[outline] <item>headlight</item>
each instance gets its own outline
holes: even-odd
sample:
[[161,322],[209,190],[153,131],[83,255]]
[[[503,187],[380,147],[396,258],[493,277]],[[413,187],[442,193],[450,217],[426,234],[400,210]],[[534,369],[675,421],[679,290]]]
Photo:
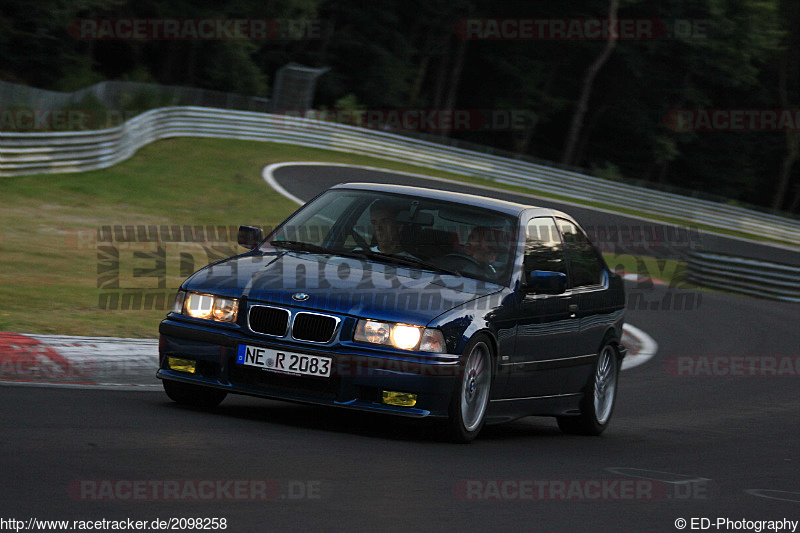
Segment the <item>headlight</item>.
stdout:
[[173,312],[179,312],[191,317],[224,322],[236,322],[238,309],[238,300],[214,295],[189,292],[190,293],[184,293],[180,290],[173,308]]
[[399,349],[408,350],[415,350],[440,353],[445,351],[444,339],[440,330],[432,328],[402,324],[382,322],[366,319],[360,319],[357,324],[354,335],[354,341],[392,346]]

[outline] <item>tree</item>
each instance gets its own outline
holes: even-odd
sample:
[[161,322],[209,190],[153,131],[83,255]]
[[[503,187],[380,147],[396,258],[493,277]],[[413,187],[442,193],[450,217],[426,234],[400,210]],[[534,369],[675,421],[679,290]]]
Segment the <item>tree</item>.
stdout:
[[[800,101],[800,75],[798,61],[800,54],[800,5],[794,0],[784,0],[779,4],[786,31],[785,37],[782,44],[783,50],[778,60],[778,92],[780,105],[783,110],[797,108]],[[800,154],[800,131],[788,129],[785,132],[785,151],[778,176],[776,189],[772,202],[772,210],[780,210],[785,204],[792,172]],[[797,209],[797,197],[792,203],[791,209]],[[796,195],[800,198],[800,187]]]
[[[592,89],[594,81],[601,68],[608,60],[616,45],[618,37],[617,32],[613,30],[608,33],[605,46],[602,51],[587,69],[584,76],[580,95],[578,99],[567,136],[565,148],[561,159],[561,163],[568,166],[574,164],[574,153],[578,142]],[[608,17],[609,22],[616,20],[619,6],[619,0],[609,0]]]

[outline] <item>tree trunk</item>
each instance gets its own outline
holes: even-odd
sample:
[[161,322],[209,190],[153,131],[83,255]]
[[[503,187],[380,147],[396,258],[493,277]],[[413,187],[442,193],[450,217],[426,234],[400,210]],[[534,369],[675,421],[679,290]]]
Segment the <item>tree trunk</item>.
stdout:
[[[663,159],[658,154],[654,149],[654,158],[652,170],[648,170],[645,180],[650,182],[654,181],[660,185],[665,185],[667,181],[670,163],[679,156]],[[690,91],[689,87],[692,80],[692,71],[687,71],[684,75],[681,84],[681,97],[672,107],[672,109],[682,109],[687,106],[686,96]],[[672,132],[667,135],[671,138],[676,138],[678,134]],[[655,179],[652,178],[655,174]]]
[[795,131],[786,131],[786,139],[787,151],[783,158],[778,178],[778,188],[774,197],[772,205],[772,209],[777,211],[780,210],[784,203],[788,192],[790,179],[794,165],[800,154],[800,135]]
[[557,75],[560,64],[559,62],[553,62],[541,91],[541,97],[537,103],[533,106],[536,117],[525,129],[521,136],[514,139],[514,148],[517,153],[527,155],[532,141],[536,133],[537,128],[542,119],[542,117],[547,110],[547,105],[540,102],[546,101],[548,96],[551,94]]
[[[442,109],[445,110],[451,110],[455,108],[462,70],[463,70],[463,63],[468,41],[462,38],[458,43],[453,68],[449,80],[449,88]],[[450,132],[448,129],[441,129],[441,137],[448,137]]]
[[[441,110],[451,110],[455,108],[461,76],[463,68],[463,64],[468,42],[468,39],[458,39],[453,66],[448,83],[448,89]],[[466,12],[465,14],[467,18],[471,17],[476,7],[473,2],[466,3]],[[451,132],[444,128],[441,132],[441,137],[448,137]]]
[[434,97],[433,106],[434,109],[440,109],[445,89],[447,78],[447,73],[449,64],[448,62],[450,51],[450,42],[451,36],[447,33],[443,39],[443,52],[441,55],[438,67],[438,73]]
[[795,194],[792,202],[787,212],[794,213],[800,211],[800,183],[795,184]]
[[[611,31],[603,51],[588,68],[584,76],[582,89],[572,119],[561,161],[563,165],[572,165],[577,144],[580,137],[584,116],[587,110],[593,84],[595,78],[615,48],[618,36],[615,32]],[[609,0],[609,10],[608,19],[611,21],[616,20],[619,0]]]
[[537,121],[534,121],[532,125],[525,128],[521,134],[514,137],[513,140],[514,151],[519,154],[526,154],[530,146],[530,143],[534,134]]
[[414,108],[418,106],[419,97],[424,80],[426,76],[430,58],[429,56],[424,56],[421,60],[414,80],[408,100],[408,107]]
[[[785,132],[786,142],[786,152],[783,159],[778,177],[778,184],[777,189],[773,198],[772,209],[776,211],[780,210],[784,203],[788,192],[788,188],[793,167],[795,163],[800,155],[800,132],[788,130]],[[790,48],[787,48],[781,58],[779,72],[779,94],[781,107],[784,109],[790,109],[787,86],[788,56],[790,53]]]
[[657,179],[657,183],[661,185],[667,185],[667,180],[668,172],[671,161],[667,160],[660,164]]
[[594,130],[599,123],[602,117],[611,106],[604,105],[592,113],[591,113],[586,127],[585,127],[575,150],[574,161],[574,166],[580,166],[584,159],[589,140]]

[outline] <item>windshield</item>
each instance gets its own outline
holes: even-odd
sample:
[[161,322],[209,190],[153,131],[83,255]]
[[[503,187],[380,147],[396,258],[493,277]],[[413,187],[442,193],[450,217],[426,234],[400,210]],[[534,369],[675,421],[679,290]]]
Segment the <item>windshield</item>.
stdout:
[[516,241],[517,222],[515,217],[470,205],[378,192],[339,189],[328,191],[305,206],[268,238],[265,244],[304,252],[355,255],[369,260],[387,262],[429,269],[506,285],[511,273]]

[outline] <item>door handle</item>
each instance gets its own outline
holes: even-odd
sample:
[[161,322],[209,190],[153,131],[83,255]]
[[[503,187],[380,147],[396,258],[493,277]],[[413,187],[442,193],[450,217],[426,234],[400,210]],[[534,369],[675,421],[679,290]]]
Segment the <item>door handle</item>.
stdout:
[[578,310],[578,305],[576,304],[570,304],[568,308],[570,313],[570,318],[576,318],[576,314]]

